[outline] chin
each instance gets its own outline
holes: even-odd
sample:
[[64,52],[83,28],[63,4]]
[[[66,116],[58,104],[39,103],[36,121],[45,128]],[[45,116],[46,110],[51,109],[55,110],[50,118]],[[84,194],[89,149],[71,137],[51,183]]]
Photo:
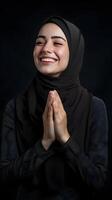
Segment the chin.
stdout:
[[54,73],[50,72],[40,71],[40,73],[42,73],[44,75],[51,77],[58,77],[59,75],[59,73]]

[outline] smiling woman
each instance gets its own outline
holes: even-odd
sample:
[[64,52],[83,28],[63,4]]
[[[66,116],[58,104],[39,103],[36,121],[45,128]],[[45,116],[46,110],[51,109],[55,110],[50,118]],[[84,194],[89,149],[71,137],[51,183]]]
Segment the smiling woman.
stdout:
[[68,64],[69,58],[69,49],[68,45],[67,40],[64,33],[61,29],[60,27],[55,24],[51,23],[49,23],[45,25],[40,29],[36,42],[36,44],[34,50],[34,60],[36,68],[42,73],[53,77],[58,77],[62,71],[64,71]]
[[[103,187],[107,178],[108,142],[108,123],[106,107],[104,102],[95,96],[80,84],[79,76],[82,65],[84,50],[84,38],[78,27],[61,17],[50,17],[44,21],[37,33],[37,37],[33,52],[34,63],[37,70],[36,75],[30,85],[23,93],[19,94],[8,103],[4,111],[1,136],[0,153],[0,175],[2,183],[11,187],[14,195],[14,199],[21,200],[80,200],[84,199],[89,200],[96,199],[97,191]],[[15,185],[16,189],[14,190]]]

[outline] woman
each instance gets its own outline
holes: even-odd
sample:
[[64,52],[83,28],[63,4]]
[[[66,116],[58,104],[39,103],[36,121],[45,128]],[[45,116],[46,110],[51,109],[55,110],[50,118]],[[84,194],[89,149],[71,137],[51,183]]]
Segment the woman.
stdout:
[[34,61],[37,71],[36,76],[32,82],[26,90],[8,103],[5,110],[3,120],[3,126],[1,136],[1,151],[0,172],[2,183],[10,185],[12,187],[16,187],[14,199],[22,199],[33,200],[37,199],[44,200],[58,200],[65,199],[70,200],[83,199],[85,194],[86,199],[92,199],[94,193],[97,189],[102,188],[106,180],[107,166],[107,144],[108,126],[106,109],[103,101],[88,92],[88,90],[82,87],[79,80],[79,75],[83,59],[84,47],[84,39],[78,27],[60,17],[51,17],[43,22],[37,34],[36,41],[33,53]]

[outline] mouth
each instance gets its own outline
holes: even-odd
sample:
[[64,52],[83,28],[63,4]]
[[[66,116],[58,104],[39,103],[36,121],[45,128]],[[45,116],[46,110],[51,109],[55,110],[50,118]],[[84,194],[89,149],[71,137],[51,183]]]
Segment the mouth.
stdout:
[[40,62],[42,62],[53,63],[57,61],[59,59],[52,57],[41,57],[39,58]]

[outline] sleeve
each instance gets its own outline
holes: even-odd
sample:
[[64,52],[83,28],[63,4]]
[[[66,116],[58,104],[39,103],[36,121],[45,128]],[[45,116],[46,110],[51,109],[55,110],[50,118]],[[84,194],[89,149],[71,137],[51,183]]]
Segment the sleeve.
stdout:
[[65,143],[63,147],[64,149],[64,155],[68,164],[73,171],[75,173],[79,172],[79,176],[81,176],[82,180],[89,186],[91,186],[97,189],[98,188],[102,188],[104,185],[107,176],[108,156],[108,121],[106,107],[103,101],[103,100],[100,99],[94,96],[93,100],[92,115],[92,119],[90,127],[88,149],[88,153],[80,152],[80,146],[72,138],[72,137]]
[[46,151],[43,147],[41,143],[41,141],[37,141],[33,147],[29,149],[23,154],[20,156],[19,157],[18,151],[16,138],[15,129],[14,102],[14,100],[11,100],[7,105],[4,111],[2,123],[2,128],[0,136],[1,136],[0,141],[0,178],[3,183],[5,182],[9,182],[20,181],[24,179],[31,178],[33,178],[36,172],[36,175],[41,166],[45,161],[47,159],[53,154],[53,151],[50,149]]

